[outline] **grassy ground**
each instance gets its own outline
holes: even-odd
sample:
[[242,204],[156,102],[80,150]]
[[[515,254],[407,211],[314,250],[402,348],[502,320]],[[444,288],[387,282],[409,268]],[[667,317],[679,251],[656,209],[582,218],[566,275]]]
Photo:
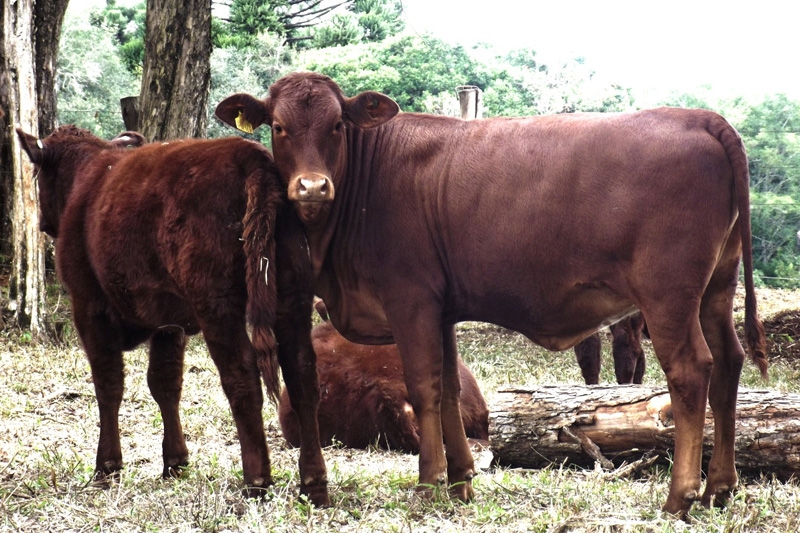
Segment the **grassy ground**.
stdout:
[[[0,531],[398,531],[482,532],[487,531],[795,531],[800,529],[800,485],[783,483],[765,475],[745,478],[730,508],[723,510],[694,509],[687,524],[661,515],[660,508],[666,498],[669,469],[657,466],[632,479],[613,473],[556,465],[540,470],[489,468],[475,479],[476,501],[468,505],[450,501],[428,502],[416,497],[417,457],[377,450],[325,449],[334,506],[328,509],[312,508],[297,493],[297,451],[284,447],[273,406],[264,408],[276,484],[263,502],[241,498],[240,452],[229,410],[212,363],[201,341],[193,340],[187,353],[183,418],[193,465],[180,480],[161,480],[161,418],[145,384],[146,353],[140,349],[127,355],[126,393],[121,412],[122,444],[126,467],[118,482],[105,489],[90,484],[99,429],[89,368],[76,342],[59,348],[34,344],[18,333],[6,332],[0,342]],[[534,385],[555,382],[582,383],[572,352],[552,353],[539,349],[517,335],[483,323],[459,326],[459,343],[463,357],[477,377],[490,404],[495,391],[508,385]],[[782,356],[772,364],[770,383],[763,383],[753,365],[747,364],[742,385],[800,393],[800,361]],[[768,317],[786,309],[800,309],[800,293],[761,291],[762,314]],[[648,344],[647,384],[664,382]],[[609,355],[605,354],[602,381],[614,380]]]

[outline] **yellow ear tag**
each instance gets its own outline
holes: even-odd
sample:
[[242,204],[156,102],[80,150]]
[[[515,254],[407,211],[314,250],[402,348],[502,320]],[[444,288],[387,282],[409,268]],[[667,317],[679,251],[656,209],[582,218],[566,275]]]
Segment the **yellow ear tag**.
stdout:
[[238,129],[244,132],[251,134],[254,132],[253,126],[244,118],[242,110],[239,110],[239,113],[235,120],[235,124]]

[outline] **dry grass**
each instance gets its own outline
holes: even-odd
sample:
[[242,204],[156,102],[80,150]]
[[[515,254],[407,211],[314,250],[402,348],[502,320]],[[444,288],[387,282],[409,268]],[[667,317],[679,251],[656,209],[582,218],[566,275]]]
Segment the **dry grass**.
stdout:
[[[387,532],[544,531],[796,531],[800,525],[800,486],[763,477],[743,479],[743,487],[727,510],[694,509],[688,523],[676,521],[659,513],[666,496],[669,472],[654,466],[633,479],[559,465],[540,470],[489,469],[475,479],[476,501],[468,505],[450,501],[426,502],[416,496],[417,457],[377,450],[326,449],[334,507],[315,509],[297,494],[297,452],[284,446],[273,407],[267,405],[264,412],[276,483],[264,501],[242,499],[239,447],[229,410],[212,363],[201,341],[192,341],[187,358],[182,414],[193,465],[180,480],[161,480],[161,420],[145,384],[146,355],[142,349],[126,355],[126,393],[120,416],[126,469],[111,487],[103,490],[90,483],[99,428],[92,384],[83,352],[73,344],[58,348],[27,343],[24,336],[7,334],[0,339],[0,511],[0,531],[383,531]],[[571,352],[555,354],[539,349],[515,334],[484,324],[467,324],[459,329],[460,348],[490,402],[495,391],[507,385],[533,385],[557,382],[581,383],[580,373]],[[771,368],[770,388],[800,393],[800,362],[780,357]],[[762,315],[768,318],[800,306],[800,292],[777,291],[774,301],[762,304]],[[648,353],[647,383],[662,383],[663,378],[652,353]],[[747,365],[743,381],[746,386],[765,387],[752,365]],[[614,371],[607,364],[601,379],[611,382]],[[767,291],[761,291],[760,299],[769,300]]]

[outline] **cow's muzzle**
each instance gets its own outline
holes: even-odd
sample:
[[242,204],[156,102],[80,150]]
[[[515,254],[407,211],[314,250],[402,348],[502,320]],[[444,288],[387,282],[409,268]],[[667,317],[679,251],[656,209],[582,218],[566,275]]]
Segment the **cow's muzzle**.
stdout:
[[322,174],[316,173],[306,173],[297,176],[293,181],[288,191],[288,200],[296,202],[331,202],[334,198],[334,187],[330,178]]

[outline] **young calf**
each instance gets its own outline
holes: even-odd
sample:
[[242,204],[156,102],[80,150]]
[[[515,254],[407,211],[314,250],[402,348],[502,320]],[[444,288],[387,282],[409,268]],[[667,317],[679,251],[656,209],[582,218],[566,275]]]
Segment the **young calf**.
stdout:
[[[279,216],[284,197],[270,153],[259,144],[239,138],[173,141],[124,150],[120,147],[142,145],[139,134],[126,134],[108,143],[75,126],[63,126],[42,141],[17,129],[21,144],[38,170],[41,212],[40,229],[55,238],[58,274],[70,293],[74,322],[89,360],[100,413],[100,435],[96,460],[96,476],[101,479],[123,468],[117,415],[123,395],[123,352],[149,341],[148,387],[160,408],[164,424],[163,476],[179,475],[189,458],[179,414],[186,336],[202,332],[231,406],[241,446],[244,481],[250,495],[271,484],[270,463],[263,428],[260,374],[273,398],[278,394],[278,358],[305,424],[315,418],[313,355],[310,345],[310,265],[302,233],[293,215]],[[322,455],[312,448],[301,456],[301,467],[320,473],[321,485],[301,488],[318,504],[328,504]],[[318,439],[314,422],[305,441]],[[312,372],[304,371],[303,357],[310,357]],[[276,272],[276,239],[281,263]],[[278,354],[272,327],[281,340]],[[308,396],[298,387],[304,379],[307,384]],[[283,230],[275,235],[276,219]],[[247,334],[247,321],[252,327],[251,339]]]
[[[352,343],[341,336],[327,319],[327,311],[321,301],[315,306],[325,322],[315,327],[312,332],[312,341],[316,356],[320,387],[319,424],[320,438],[323,446],[331,445],[334,439],[351,448],[365,448],[376,443],[381,447],[419,454],[419,426],[410,402],[403,376],[402,363],[396,345],[369,346]],[[488,407],[473,375],[459,357],[459,372],[461,384],[461,413],[467,437],[488,446]],[[284,390],[280,403],[279,418],[284,437],[291,446],[298,446],[300,442],[298,422]]]

